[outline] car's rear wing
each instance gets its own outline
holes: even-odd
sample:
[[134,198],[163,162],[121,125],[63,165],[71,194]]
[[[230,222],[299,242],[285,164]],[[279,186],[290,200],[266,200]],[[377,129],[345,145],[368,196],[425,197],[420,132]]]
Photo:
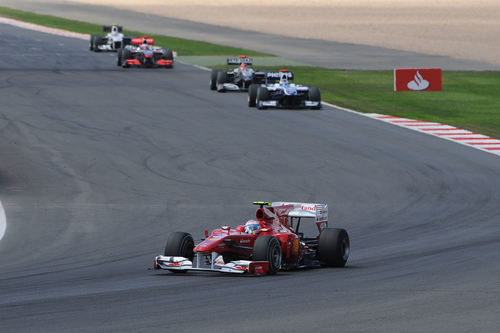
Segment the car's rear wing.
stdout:
[[279,81],[280,79],[285,78],[288,80],[294,80],[294,73],[286,70],[281,70],[283,71],[275,72],[267,72],[266,75],[266,81],[269,82]]
[[117,28],[117,31],[121,33],[123,29],[123,28],[124,27],[115,25],[111,25],[109,26],[103,26],[102,30],[104,31],[102,32],[112,32],[112,28],[115,27]]
[[152,45],[154,44],[154,39],[146,36],[141,36],[143,37],[137,37],[131,38],[131,44],[134,45],[139,45],[144,44],[144,43],[146,40],[147,44]]
[[274,202],[269,205],[273,208],[274,212],[278,215],[285,215],[289,217],[308,218],[313,218],[320,229],[326,227],[328,223],[328,204],[310,203],[284,202]]
[[237,57],[227,58],[227,65],[239,65],[244,63],[248,65],[252,65],[253,63],[253,59],[246,56],[241,56]]

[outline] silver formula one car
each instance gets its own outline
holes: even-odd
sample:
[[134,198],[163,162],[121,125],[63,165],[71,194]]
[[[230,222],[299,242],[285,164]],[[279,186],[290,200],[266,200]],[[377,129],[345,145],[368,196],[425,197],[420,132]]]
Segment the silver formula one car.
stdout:
[[321,109],[321,97],[319,88],[296,84],[288,82],[294,80],[294,73],[284,69],[277,72],[270,72],[266,73],[266,80],[264,84],[253,84],[249,87],[248,94],[248,106],[260,109],[273,108],[300,108]]
[[[262,84],[265,80],[265,72],[255,71],[252,67],[252,58],[245,56],[240,56],[236,58],[227,58],[227,67],[225,71],[221,70],[213,69],[211,73],[210,86],[210,90],[217,90],[218,92],[233,91],[247,91],[251,84]],[[230,67],[236,65],[239,67],[232,68]]]

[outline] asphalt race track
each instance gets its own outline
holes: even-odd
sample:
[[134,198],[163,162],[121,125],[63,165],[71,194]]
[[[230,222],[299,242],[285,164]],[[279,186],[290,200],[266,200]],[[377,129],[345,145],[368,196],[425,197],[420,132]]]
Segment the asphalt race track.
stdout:
[[[0,327],[1,332],[107,331],[216,332],[495,332],[500,324],[500,160],[497,156],[332,108],[317,111],[259,111],[246,107],[246,94],[209,92],[207,71],[179,64],[172,70],[125,70],[115,66],[115,54],[90,54],[86,42],[0,25],[0,198],[7,214],[7,231],[0,243]],[[177,275],[150,270],[154,255],[162,252],[167,232],[182,230],[201,238],[203,231],[223,224],[238,225],[253,217],[252,200],[322,202],[329,203],[331,225],[347,228],[351,238],[352,253],[346,269],[312,269],[262,277],[247,277],[210,274]]]

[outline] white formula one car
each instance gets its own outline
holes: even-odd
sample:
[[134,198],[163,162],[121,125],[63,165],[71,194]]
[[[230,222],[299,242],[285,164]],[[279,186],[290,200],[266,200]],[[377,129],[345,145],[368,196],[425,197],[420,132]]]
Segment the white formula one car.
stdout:
[[126,45],[130,44],[131,36],[125,36],[122,32],[122,26],[113,25],[111,26],[103,26],[103,32],[107,32],[106,36],[91,35],[90,40],[90,45],[89,49],[96,52],[107,51],[116,51],[125,46]]
[[319,87],[311,87],[288,82],[294,80],[294,73],[284,69],[277,72],[270,72],[266,73],[266,84],[252,84],[248,91],[248,106],[260,109],[273,108],[300,108],[321,109],[321,97]]

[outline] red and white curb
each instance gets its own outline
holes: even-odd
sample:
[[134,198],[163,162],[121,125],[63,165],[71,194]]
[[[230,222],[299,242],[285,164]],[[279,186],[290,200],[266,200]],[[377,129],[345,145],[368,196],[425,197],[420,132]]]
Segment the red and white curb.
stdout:
[[86,34],[78,33],[55,28],[52,28],[44,26],[31,23],[24,22],[9,18],[0,17],[0,24],[7,24],[27,29],[42,32],[48,33],[61,36],[81,39],[85,40],[89,40],[90,35]]
[[430,135],[447,140],[499,156],[500,156],[500,140],[492,138],[482,134],[476,133],[449,125],[432,122],[411,119],[387,115],[372,113],[364,113],[332,104],[323,102],[322,104],[344,111],[384,122],[411,130]]
[[402,127],[452,141],[500,156],[500,140],[489,137],[488,136],[462,129],[449,125],[442,124],[434,122],[430,122],[379,114],[366,114],[370,117]]

